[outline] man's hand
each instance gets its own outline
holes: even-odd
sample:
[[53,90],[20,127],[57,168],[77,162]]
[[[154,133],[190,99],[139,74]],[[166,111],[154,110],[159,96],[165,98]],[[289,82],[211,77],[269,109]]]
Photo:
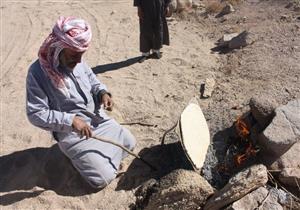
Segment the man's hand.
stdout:
[[142,7],[138,7],[138,17],[141,19],[143,19],[143,12],[141,8]]
[[102,95],[101,98],[102,101],[100,102],[104,105],[104,109],[109,111],[113,111],[112,110],[114,103],[112,99],[109,95],[109,94],[106,93]]
[[75,116],[73,120],[72,126],[76,132],[80,133],[81,137],[86,136],[87,139],[91,137],[92,135],[92,131],[89,125],[88,125],[81,119],[80,118],[80,117]]

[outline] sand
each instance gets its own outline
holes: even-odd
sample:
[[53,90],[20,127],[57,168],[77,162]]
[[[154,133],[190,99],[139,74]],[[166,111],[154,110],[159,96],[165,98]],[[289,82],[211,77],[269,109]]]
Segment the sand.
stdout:
[[[128,209],[131,204],[135,202],[134,189],[126,190],[116,189],[120,179],[115,180],[107,188],[95,193],[82,193],[78,196],[74,196],[67,193],[60,193],[59,188],[64,188],[63,184],[54,189],[39,187],[36,180],[43,178],[38,168],[49,150],[55,142],[47,132],[33,126],[27,119],[25,109],[25,85],[28,68],[37,58],[37,53],[41,44],[50,32],[55,22],[59,16],[77,16],[85,19],[92,25],[93,37],[90,49],[85,53],[84,58],[90,66],[94,68],[100,81],[106,84],[113,96],[115,106],[111,116],[121,123],[129,123],[136,122],[147,123],[156,126],[125,125],[136,137],[138,142],[136,152],[150,146],[159,144],[164,131],[171,127],[177,120],[185,106],[193,96],[199,97],[200,81],[211,76],[210,71],[218,67],[218,56],[209,51],[215,45],[204,35],[205,28],[193,23],[185,22],[179,22],[174,19],[169,22],[171,41],[171,46],[163,48],[163,58],[159,60],[148,60],[142,64],[134,63],[139,55],[139,27],[136,9],[130,0],[84,0],[80,1],[64,0],[49,1],[33,0],[3,0],[1,4],[1,130],[0,165],[8,171],[1,171],[1,177],[8,178],[4,188],[0,189],[0,209]],[[129,165],[133,158],[129,157],[125,160]],[[141,165],[139,170],[146,170],[147,166]],[[5,162],[10,166],[4,167]],[[203,107],[208,102],[203,102]]]
[[[209,181],[220,179],[219,174],[210,170],[226,150],[224,143],[228,138],[226,131],[240,115],[249,110],[249,101],[252,96],[260,96],[271,97],[281,104],[300,97],[300,79],[299,75],[300,63],[300,14],[298,10],[286,6],[291,0],[270,1],[247,0],[241,5],[235,6],[236,12],[228,15],[224,18],[215,18],[214,14],[206,16],[200,11],[190,14],[175,16],[168,21],[172,46],[163,47],[163,58],[159,60],[148,60],[141,64],[136,62],[136,57],[140,55],[139,49],[139,28],[136,8],[131,0],[84,0],[80,1],[70,0],[43,1],[33,0],[3,0],[0,7],[1,15],[1,75],[0,79],[1,85],[0,118],[1,122],[0,155],[0,209],[129,209],[135,202],[135,191],[144,181],[157,175],[144,164],[129,156],[125,161],[129,166],[129,172],[115,180],[107,188],[94,193],[86,187],[78,175],[61,154],[48,132],[35,127],[28,122],[25,111],[25,81],[28,68],[37,58],[38,49],[51,30],[59,15],[67,16],[71,15],[84,18],[92,25],[93,37],[90,49],[85,53],[84,58],[97,74],[98,79],[107,85],[115,102],[114,110],[109,114],[129,129],[137,137],[137,147],[134,152],[144,152],[144,157],[154,163],[165,163],[173,161],[167,154],[163,154],[159,145],[164,133],[175,124],[184,108],[193,97],[197,98],[207,120],[213,144],[209,151],[207,162],[209,167],[205,168],[204,175]],[[210,51],[215,47],[214,43],[226,33],[241,32],[250,29],[257,38],[253,44],[241,49],[224,54]],[[200,86],[203,81],[213,78],[215,82],[211,98],[200,100]]]

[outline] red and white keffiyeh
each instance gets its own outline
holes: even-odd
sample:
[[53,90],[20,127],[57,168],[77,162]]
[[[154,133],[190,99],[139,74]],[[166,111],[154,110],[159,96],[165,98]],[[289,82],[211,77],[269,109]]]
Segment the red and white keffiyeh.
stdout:
[[87,50],[92,37],[91,29],[88,23],[82,19],[77,18],[73,17],[60,17],[53,28],[52,32],[45,40],[39,50],[38,57],[39,55],[39,61],[42,68],[48,76],[55,87],[56,87],[66,95],[69,95],[67,84],[64,80],[63,74],[58,71],[59,62],[59,54],[64,48],[68,48],[78,52],[83,52]]

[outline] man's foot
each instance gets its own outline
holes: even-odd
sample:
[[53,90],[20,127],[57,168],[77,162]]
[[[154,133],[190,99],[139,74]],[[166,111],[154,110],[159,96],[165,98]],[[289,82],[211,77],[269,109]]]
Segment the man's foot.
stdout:
[[150,52],[142,52],[142,54],[138,62],[141,63],[145,61],[145,60],[149,58],[150,54]]
[[162,56],[162,52],[160,52],[160,49],[152,49],[152,55],[151,55],[153,59],[160,59]]
[[153,55],[154,60],[155,59],[159,59],[162,58],[162,53],[160,52],[154,52]]
[[158,59],[162,58],[162,52],[153,52],[149,57],[153,59]]
[[148,57],[149,56],[144,56],[142,55],[138,61],[139,63],[143,63]]

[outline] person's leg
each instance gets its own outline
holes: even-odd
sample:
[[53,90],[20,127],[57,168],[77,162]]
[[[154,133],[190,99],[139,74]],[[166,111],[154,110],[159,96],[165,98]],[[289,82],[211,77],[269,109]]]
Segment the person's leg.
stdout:
[[161,27],[161,23],[156,23],[158,24],[155,28],[152,43],[153,41],[152,49],[152,53],[153,51],[152,57],[156,59],[160,59],[162,56],[161,52],[160,51],[161,47],[162,49],[162,44],[163,32]]
[[139,63],[141,63],[145,61],[145,60],[149,58],[150,54],[150,50],[149,52],[142,52],[141,58],[139,59]]
[[[127,129],[123,127],[122,129],[123,129],[124,146],[131,151],[135,148],[136,142],[135,138],[128,129]],[[128,154],[127,152],[123,151],[123,158],[125,158]]]
[[153,54],[153,58],[158,59],[160,59],[162,56],[162,52],[161,54],[160,49],[152,49]]
[[[82,176],[92,187],[97,188],[102,188],[109,184],[116,176],[121,160],[125,157],[127,153],[117,146],[94,139],[91,138],[87,140],[70,141],[66,140],[59,142],[59,147],[72,162],[72,163]],[[99,125],[94,131],[94,135],[97,136],[112,140],[113,141],[126,147],[131,150],[134,148],[135,143],[135,139],[131,133],[126,129],[120,126],[115,120],[111,119]],[[71,144],[67,142],[77,142]]]
[[73,158],[72,157],[71,161],[73,165],[81,175],[88,183],[88,184],[94,188],[103,188],[105,187],[114,180],[117,174],[117,169],[112,163],[111,158],[96,150],[90,149],[92,150],[86,150],[79,153]]
[[150,30],[149,21],[145,20],[140,20],[140,52],[143,54],[141,55],[149,56],[150,54],[151,45],[151,41],[152,41],[150,36],[149,35]]

